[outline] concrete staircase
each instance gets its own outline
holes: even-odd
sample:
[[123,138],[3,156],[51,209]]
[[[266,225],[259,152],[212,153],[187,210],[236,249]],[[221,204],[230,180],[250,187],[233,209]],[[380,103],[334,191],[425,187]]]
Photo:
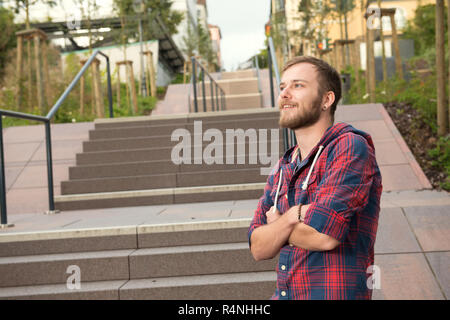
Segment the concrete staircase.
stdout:
[[[262,93],[258,85],[258,79],[254,70],[252,69],[239,71],[221,73],[220,79],[216,80],[216,81],[224,91],[226,96],[226,109],[231,110],[257,108],[262,108]],[[212,111],[211,92],[210,81],[205,81],[205,91],[206,111]],[[204,111],[202,85],[200,82],[197,86],[198,98],[198,111],[200,112]],[[191,106],[191,110],[193,110],[193,95],[192,97]],[[215,100],[214,103],[216,104],[215,108],[217,108],[217,104]]]
[[[249,252],[246,235],[250,219],[219,221],[95,229],[52,231],[23,234],[0,235],[0,299],[202,299],[269,299],[275,289],[276,275],[274,271],[277,259],[256,263]],[[73,275],[78,275],[80,287],[74,287]]]
[[[94,130],[89,132],[89,141],[83,142],[83,153],[77,154],[75,167],[69,168],[69,180],[61,182],[61,196],[55,197],[56,208],[62,210],[71,210],[165,204],[250,199],[257,199],[261,195],[267,176],[261,173],[260,167],[270,167],[275,164],[261,163],[260,150],[262,144],[266,146],[268,155],[272,155],[271,128],[278,134],[275,144],[279,147],[274,158],[279,159],[278,150],[282,150],[282,136],[278,127],[278,112],[271,109],[248,109],[206,113],[132,118],[126,119],[104,119],[96,121]],[[180,143],[179,139],[171,140],[172,133],[181,129],[190,134],[191,164],[177,164],[172,161],[173,148]],[[202,156],[206,147],[211,144],[211,140],[201,138],[208,129],[212,129],[223,138],[219,148],[223,151],[222,164],[207,164],[214,159]],[[227,130],[239,130],[256,133],[258,144],[249,144],[249,140],[241,141],[227,139]],[[237,155],[239,147],[245,147],[245,156],[238,159]],[[260,130],[267,132],[267,137],[263,137]]]

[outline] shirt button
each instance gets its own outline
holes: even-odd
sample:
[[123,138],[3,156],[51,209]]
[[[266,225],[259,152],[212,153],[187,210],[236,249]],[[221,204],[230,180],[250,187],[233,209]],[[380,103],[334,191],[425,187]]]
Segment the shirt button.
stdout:
[[286,196],[286,199],[288,199],[288,195],[286,194],[285,198]]
[[281,270],[284,270],[282,271],[286,270],[286,266],[285,265],[281,265]]
[[293,244],[290,243],[289,246],[292,247],[293,247]]
[[284,298],[286,296],[286,292],[285,291],[281,291],[281,294]]

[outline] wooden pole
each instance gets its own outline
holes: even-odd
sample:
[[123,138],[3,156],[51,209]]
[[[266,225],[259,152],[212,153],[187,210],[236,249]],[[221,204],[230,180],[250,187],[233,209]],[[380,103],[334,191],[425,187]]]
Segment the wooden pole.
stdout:
[[351,63],[354,69],[355,75],[355,84],[357,88],[357,93],[359,97],[360,93],[360,88],[359,83],[360,79],[359,74],[359,42],[355,40],[352,45],[351,48],[352,55],[351,56],[352,63]]
[[39,109],[41,112],[41,114],[45,114],[46,110],[43,84],[42,79],[42,69],[41,65],[40,46],[40,38],[38,34],[34,34],[34,41],[35,61],[36,73],[37,91],[38,105]]
[[116,64],[117,72],[117,81],[116,85],[117,87],[116,91],[117,99],[117,107],[120,108],[121,104],[121,88],[120,71],[120,65]]
[[[387,69],[386,55],[385,44],[385,40],[383,31],[382,16],[380,16],[380,37],[382,48],[382,63],[383,77],[383,81],[385,82],[388,80]],[[377,0],[378,6],[381,12],[381,0]]]
[[[450,43],[450,0],[448,0],[447,6],[447,10],[448,28],[448,36],[449,42],[447,43]],[[448,101],[447,101],[449,104],[447,111],[448,115],[448,120],[447,132],[449,132],[450,130],[450,97],[448,97]],[[449,87],[449,95],[450,93],[450,63],[449,66],[449,81],[448,79]]]
[[150,79],[151,95],[152,97],[156,97],[157,93],[156,82],[156,76],[154,68],[153,55],[152,51],[148,51],[149,61],[149,67]]
[[84,96],[85,78],[83,74],[80,79],[80,111],[79,111],[82,116],[84,115]]
[[[80,115],[84,116],[84,107],[85,85],[85,78],[83,74],[80,79]],[[85,64],[86,60],[81,60],[80,63],[82,67]]]
[[32,65],[31,61],[32,57],[31,42],[27,40],[27,53],[28,57],[27,62],[28,82],[27,81],[28,87],[28,98],[27,96],[28,104],[28,108],[33,111],[33,107],[32,96],[33,98],[32,87],[33,83],[32,78]]
[[23,77],[22,73],[23,73],[22,67],[23,59],[23,38],[22,36],[18,36],[17,41],[17,78],[16,99],[16,106],[19,111],[23,110],[22,109],[22,88],[23,82],[22,84]]
[[104,108],[103,99],[101,91],[100,73],[99,70],[99,60],[95,59],[92,64],[92,71],[93,76],[92,80],[94,91],[95,108],[96,112],[95,112],[97,117],[103,118],[104,116]]
[[447,115],[448,107],[446,104],[445,79],[445,41],[444,18],[444,0],[436,0],[436,59],[437,81],[437,115],[438,135],[443,136],[447,134],[448,130],[448,113]]
[[132,105],[134,114],[137,114],[138,112],[137,96],[135,84],[134,73],[133,68],[132,61],[127,61],[128,79],[131,92]]
[[400,52],[398,39],[396,26],[395,17],[395,11],[394,14],[390,14],[391,27],[392,31],[392,37],[394,48],[395,56],[396,72],[399,78],[403,80],[403,74],[402,63],[400,55]]
[[368,81],[369,85],[369,102],[374,103],[376,98],[375,97],[376,82],[375,79],[375,65],[374,52],[373,43],[374,35],[374,31],[370,29],[368,29],[367,54],[367,66],[369,77],[369,78],[365,80]]
[[52,99],[51,98],[51,92],[50,79],[48,61],[48,48],[46,40],[43,40],[42,45],[42,56],[43,60],[44,76],[44,81],[45,93],[46,101],[47,103],[51,103]]

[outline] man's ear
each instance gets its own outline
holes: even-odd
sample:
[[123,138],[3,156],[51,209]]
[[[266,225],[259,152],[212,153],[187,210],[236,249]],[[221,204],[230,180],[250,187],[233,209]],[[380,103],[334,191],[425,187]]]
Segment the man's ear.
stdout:
[[324,109],[325,110],[330,108],[331,106],[335,101],[335,95],[333,91],[330,91],[326,92],[325,96],[324,96],[322,105]]

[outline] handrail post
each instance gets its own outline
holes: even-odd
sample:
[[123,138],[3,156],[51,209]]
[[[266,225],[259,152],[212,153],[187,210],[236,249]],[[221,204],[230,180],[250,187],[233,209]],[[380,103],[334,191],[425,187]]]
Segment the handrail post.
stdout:
[[51,134],[51,121],[49,120],[45,122],[46,143],[47,163],[48,188],[49,206],[49,210],[44,213],[47,214],[54,214],[59,213],[59,210],[55,210],[54,199],[54,195],[53,174],[52,157]]
[[15,226],[12,224],[8,224],[7,219],[7,214],[6,195],[5,172],[4,152],[3,135],[2,119],[3,117],[0,112],[0,208],[1,212],[0,225],[0,229],[2,229]]
[[272,70],[273,68],[272,63],[272,59],[271,54],[270,47],[267,48],[268,52],[268,68],[269,76],[270,88],[271,100],[272,108],[275,108],[275,103],[274,88]]
[[194,95],[194,105],[195,113],[198,113],[198,103],[197,88],[196,69],[197,69],[196,65],[196,61],[194,57],[191,58],[192,64],[192,79]]
[[214,98],[214,91],[212,78],[210,76],[210,85],[211,95],[210,99],[211,101],[211,105],[212,111],[215,111]]
[[107,80],[108,92],[108,96],[109,108],[110,118],[112,118],[114,117],[113,110],[113,102],[112,91],[111,80],[110,63],[109,56],[108,58],[105,54],[104,57],[106,58],[107,68]]
[[202,85],[202,92],[203,102],[203,106],[204,112],[207,112],[206,101],[205,83],[205,73],[203,68],[201,68]]
[[219,98],[219,94],[220,90],[219,92],[220,89],[217,83],[216,84],[215,97],[216,101],[217,111],[220,111]]

